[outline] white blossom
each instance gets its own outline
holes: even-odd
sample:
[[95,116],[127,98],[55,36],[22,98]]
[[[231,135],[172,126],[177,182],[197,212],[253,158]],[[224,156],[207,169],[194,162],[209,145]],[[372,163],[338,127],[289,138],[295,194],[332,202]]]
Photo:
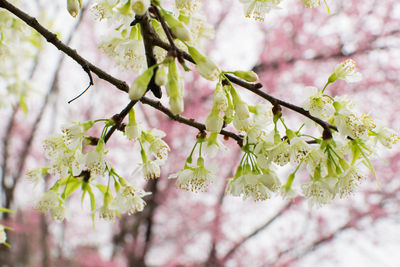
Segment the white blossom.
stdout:
[[[268,199],[271,197],[271,192],[269,188],[260,180],[261,176],[257,174],[251,172],[247,172],[236,178],[232,178],[228,179],[228,183],[226,189],[226,193],[235,196],[242,196],[243,199],[250,197],[255,201],[260,201]],[[265,179],[268,177],[264,177],[264,181]]]
[[290,161],[294,164],[298,165],[304,159],[305,159],[312,149],[310,145],[306,143],[303,139],[299,137],[296,137],[290,140]]
[[356,66],[355,62],[351,59],[349,59],[335,66],[335,72],[337,79],[342,79],[349,83],[356,82],[360,81],[362,78],[362,74],[356,71]]
[[65,209],[64,205],[59,204],[59,205],[50,209],[50,215],[52,219],[58,221],[58,222],[62,222],[65,218]]
[[93,174],[97,175],[102,176],[107,167],[107,163],[104,151],[99,151],[95,150],[93,151],[89,151],[86,155],[85,164],[88,170]]
[[338,128],[340,133],[346,136],[348,136],[354,139],[359,138],[364,139],[368,139],[368,131],[376,127],[372,118],[366,115],[358,115],[354,113],[341,112],[334,116],[335,122]]
[[320,90],[319,92],[317,88],[308,86],[310,87],[305,87],[305,94],[308,96],[302,105],[305,110],[309,111],[312,116],[326,120],[328,120],[334,115],[335,111],[335,109],[333,105],[333,102],[329,97],[325,96]]
[[281,1],[282,0],[240,0],[240,2],[245,4],[245,16],[248,18],[253,18],[256,20],[260,21],[264,21],[265,15],[267,13],[271,10],[277,8]]
[[392,148],[392,145],[396,144],[399,139],[399,137],[398,133],[391,129],[384,127],[376,133],[377,140],[383,145],[388,148]]
[[74,123],[67,125],[63,125],[61,130],[63,134],[63,139],[66,146],[70,149],[74,149],[79,145],[81,145],[83,137],[84,137],[85,130],[82,124],[78,123]]
[[52,210],[58,207],[59,205],[60,197],[59,193],[53,190],[48,190],[50,191],[45,192],[43,196],[39,199],[34,208],[39,210],[44,214],[45,214],[50,210]]
[[170,175],[168,179],[177,178],[177,186],[188,191],[198,192],[201,191],[205,191],[210,183],[214,182],[215,178],[212,165],[207,169],[204,165],[204,159],[200,157],[197,162],[197,165],[193,166],[187,166],[182,170],[175,174]]
[[332,200],[334,196],[333,193],[333,187],[335,182],[336,184],[336,179],[334,178],[327,178],[327,179],[315,181],[311,181],[302,185],[302,188],[304,196],[309,199],[309,205],[311,206],[315,205],[319,207],[323,205],[327,204]]
[[28,171],[26,174],[27,179],[31,181],[35,186],[44,181],[43,177],[44,171],[45,168],[35,168],[35,169]]
[[5,243],[7,239],[7,235],[6,234],[5,229],[1,224],[0,226],[0,244]]
[[314,8],[320,6],[321,3],[320,0],[302,0],[303,4],[308,8]]
[[142,197],[150,194],[141,189],[138,189],[131,186],[126,186],[118,192],[115,198],[111,202],[111,207],[120,214],[127,213],[130,215],[134,214],[137,211],[141,212],[146,204]]
[[99,210],[99,217],[108,221],[114,221],[115,217],[115,212],[114,210],[110,208],[108,204],[104,204]]
[[285,165],[289,162],[291,157],[290,148],[289,144],[285,141],[284,141],[276,145],[272,150],[271,148],[270,156],[270,160],[280,166],[284,166]]
[[175,0],[175,4],[177,9],[185,9],[189,11],[193,11],[198,5],[200,1],[198,0]]
[[168,153],[170,150],[170,149],[167,143],[160,138],[155,137],[150,143],[150,147],[149,149],[159,160],[164,161],[168,158]]
[[339,179],[336,185],[336,192],[339,196],[340,198],[344,198],[349,196],[354,192],[355,188],[359,185],[362,180],[365,180],[366,175],[357,167],[357,164],[355,164],[346,169],[342,174],[338,177]]
[[157,179],[160,175],[160,166],[161,162],[159,161],[153,161],[149,160],[145,162],[144,162],[142,167],[142,171],[145,179],[148,180],[153,179]]

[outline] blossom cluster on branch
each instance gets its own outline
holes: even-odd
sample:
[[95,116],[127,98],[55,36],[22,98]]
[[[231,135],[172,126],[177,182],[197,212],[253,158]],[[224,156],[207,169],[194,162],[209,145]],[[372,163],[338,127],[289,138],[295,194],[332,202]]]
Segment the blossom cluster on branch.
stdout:
[[[99,45],[99,49],[115,60],[119,66],[136,72],[138,76],[129,87],[90,64],[76,53],[70,53],[67,47],[50,38],[51,34],[5,0],[0,0],[0,7],[9,10],[37,30],[51,42],[78,62],[90,76],[92,72],[129,94],[130,103],[121,113],[109,119],[73,123],[62,127],[61,134],[52,136],[45,141],[44,148],[48,166],[28,171],[27,176],[34,181],[40,181],[42,177],[49,174],[56,177],[56,182],[38,201],[36,208],[60,221],[66,217],[65,202],[79,187],[82,192],[82,201],[89,195],[93,220],[96,214],[101,218],[111,220],[123,213],[133,214],[144,209],[146,192],[120,175],[107,159],[107,142],[116,129],[124,133],[128,142],[138,142],[141,161],[140,167],[145,180],[156,179],[160,176],[160,167],[167,161],[169,146],[162,139],[166,134],[156,129],[146,129],[137,121],[134,106],[138,103],[148,104],[179,122],[199,129],[199,134],[193,138],[194,145],[181,170],[168,177],[175,180],[179,188],[196,192],[207,190],[217,177],[217,168],[212,167],[214,156],[226,149],[218,135],[234,138],[242,149],[243,155],[233,177],[228,179],[225,193],[259,201],[269,199],[275,192],[289,198],[300,194],[309,200],[310,205],[322,206],[336,197],[348,197],[368,174],[364,170],[369,170],[375,175],[371,160],[379,146],[390,148],[400,139],[396,132],[381,125],[368,115],[361,114],[348,96],[332,96],[327,93],[328,86],[338,80],[357,83],[362,77],[351,59],[337,64],[323,88],[305,87],[302,106],[297,106],[276,98],[264,92],[255,72],[242,70],[232,71],[224,70],[202,51],[203,40],[212,38],[214,32],[201,13],[201,2],[193,0],[176,0],[174,7],[167,9],[160,0],[97,0],[90,9],[98,20],[106,20],[112,29]],[[205,79],[215,83],[212,108],[203,124],[180,116],[184,111],[184,73],[195,69]],[[240,0],[244,5],[246,16],[262,21],[266,13],[278,7],[280,0]],[[284,107],[304,116],[300,127],[295,128],[285,122],[282,111]],[[300,193],[293,184],[297,173],[302,169],[307,170],[310,180],[300,185]],[[79,14],[82,4],[80,0],[67,0],[67,10],[74,18]],[[237,85],[259,96],[263,102],[253,104],[244,98]],[[168,98],[169,109],[145,96],[150,91],[158,98]],[[100,137],[93,137],[86,133],[96,124],[104,124]],[[293,172],[285,179],[279,178],[277,168],[288,165]],[[313,8],[321,5],[320,1],[302,1],[306,7]],[[128,123],[122,123],[127,115]]]

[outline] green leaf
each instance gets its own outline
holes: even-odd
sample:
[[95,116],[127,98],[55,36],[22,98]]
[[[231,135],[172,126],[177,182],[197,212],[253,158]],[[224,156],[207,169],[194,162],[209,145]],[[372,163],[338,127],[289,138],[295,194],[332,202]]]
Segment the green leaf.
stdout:
[[19,101],[19,105],[21,109],[25,115],[28,113],[28,107],[25,100],[26,99],[26,95],[25,94],[21,94],[20,97]]
[[381,190],[377,176],[373,166],[371,162],[362,150],[360,150],[360,151],[362,155],[365,160],[364,162],[363,160],[364,165],[371,171],[376,181],[378,189]]
[[68,183],[66,186],[64,194],[65,194],[65,198],[68,198],[82,183],[82,182],[76,179],[74,179],[69,182]]
[[0,212],[13,213],[15,213],[15,211],[10,209],[5,208],[1,208],[0,206]]
[[89,184],[88,183],[87,189],[87,193],[88,191],[90,198],[91,208],[92,216],[91,214],[93,224],[93,228],[95,228],[95,214],[94,212],[96,207],[95,202],[95,197]]
[[95,186],[105,195],[107,190],[107,186],[102,184],[99,184]]

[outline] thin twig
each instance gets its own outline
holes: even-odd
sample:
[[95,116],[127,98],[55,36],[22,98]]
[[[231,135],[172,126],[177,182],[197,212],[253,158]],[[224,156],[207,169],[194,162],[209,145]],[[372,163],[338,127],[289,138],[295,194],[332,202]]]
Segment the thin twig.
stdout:
[[[146,97],[143,97],[140,101],[145,104],[149,105],[153,107],[167,115],[171,119],[196,128],[200,131],[205,131],[207,127],[203,124],[198,122],[193,119],[189,119],[179,115],[174,115],[169,109],[162,105],[159,101],[155,101],[150,99]],[[231,138],[235,140],[239,143],[243,142],[242,141],[242,137],[233,133],[229,131],[223,130],[221,130],[220,134]]]
[[[5,8],[28,24],[30,26],[35,29],[51,43],[66,54],[75,60],[79,64],[82,66],[86,66],[100,78],[109,82],[119,89],[125,92],[129,92],[129,87],[125,82],[115,78],[99,68],[92,64],[82,57],[74,50],[63,43],[52,33],[42,26],[35,18],[28,15],[5,0],[0,0],[0,7]],[[312,116],[306,111],[300,107],[290,104],[275,98],[259,90],[261,84],[257,83],[249,83],[232,76],[228,75],[228,79],[232,79],[231,81],[253,92],[267,100],[276,102],[307,117],[319,124],[326,130],[333,129],[337,128],[317,118]],[[160,39],[157,35],[150,31],[148,37],[147,34],[141,34],[146,37],[146,39],[153,46],[158,46],[168,51],[171,50],[171,46]],[[191,121],[187,120],[179,121],[199,129],[205,129],[203,124],[195,124]],[[187,53],[178,49],[178,50],[186,60],[195,63],[192,57]],[[224,130],[220,134],[231,137],[238,141],[240,137]],[[141,22],[142,29],[143,31],[143,26],[147,27],[149,23],[145,23]],[[162,111],[168,115],[168,111],[164,109]],[[156,108],[161,107],[158,105],[151,105]],[[140,19],[145,20],[137,16],[136,19]],[[146,13],[146,18],[148,18],[148,14]],[[171,118],[175,117],[173,114]]]
[[[130,101],[128,105],[117,115],[119,119],[119,122],[121,122],[129,113],[129,112],[137,102],[135,99],[134,101]],[[115,131],[116,130],[118,129],[120,123],[116,123],[116,125],[112,126],[108,132],[107,133],[104,139],[105,143],[107,143],[109,139]]]
[[248,235],[244,237],[231,248],[225,255],[222,259],[221,262],[226,262],[234,253],[237,249],[238,249],[245,243],[254,236],[258,234],[258,233],[266,228],[289,209],[294,202],[288,202],[284,207],[280,209],[277,213],[262,225],[256,229]]

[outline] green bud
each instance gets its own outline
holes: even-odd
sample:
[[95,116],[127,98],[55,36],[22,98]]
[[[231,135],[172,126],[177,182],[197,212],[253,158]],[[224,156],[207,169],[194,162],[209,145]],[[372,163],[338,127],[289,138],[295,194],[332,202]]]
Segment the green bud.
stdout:
[[174,96],[170,97],[169,101],[171,112],[175,115],[181,114],[184,110],[184,103],[183,99],[181,95],[176,95],[178,96]]
[[180,21],[174,17],[171,13],[161,9],[161,13],[166,21],[170,27],[175,36],[181,40],[187,42],[191,41],[192,37],[190,32],[183,22]]
[[76,18],[79,13],[81,6],[80,0],[67,0],[67,9],[71,16],[75,18]]
[[183,89],[181,88],[183,84],[180,81],[180,75],[178,69],[176,60],[171,60],[168,66],[168,81],[166,85],[166,87],[167,95],[171,98],[177,97],[182,95],[182,93]]
[[131,100],[138,100],[143,96],[147,89],[149,83],[153,75],[154,70],[155,66],[152,66],[145,71],[138,77],[136,79],[131,86],[129,90],[129,96]]
[[336,73],[334,73],[336,72],[332,73],[330,77],[328,79],[327,84],[333,83],[334,82],[338,79]]
[[132,3],[132,8],[136,15],[141,15],[145,14],[147,10],[150,6],[150,0],[134,0],[133,5]]
[[256,82],[258,79],[258,75],[253,71],[236,71],[231,73],[238,77],[248,82]]
[[156,73],[155,79],[155,83],[159,86],[164,86],[167,82],[168,77],[166,71],[164,67],[159,67]]
[[129,120],[128,125],[137,125],[137,124],[135,116],[135,110],[133,107],[129,112]]

